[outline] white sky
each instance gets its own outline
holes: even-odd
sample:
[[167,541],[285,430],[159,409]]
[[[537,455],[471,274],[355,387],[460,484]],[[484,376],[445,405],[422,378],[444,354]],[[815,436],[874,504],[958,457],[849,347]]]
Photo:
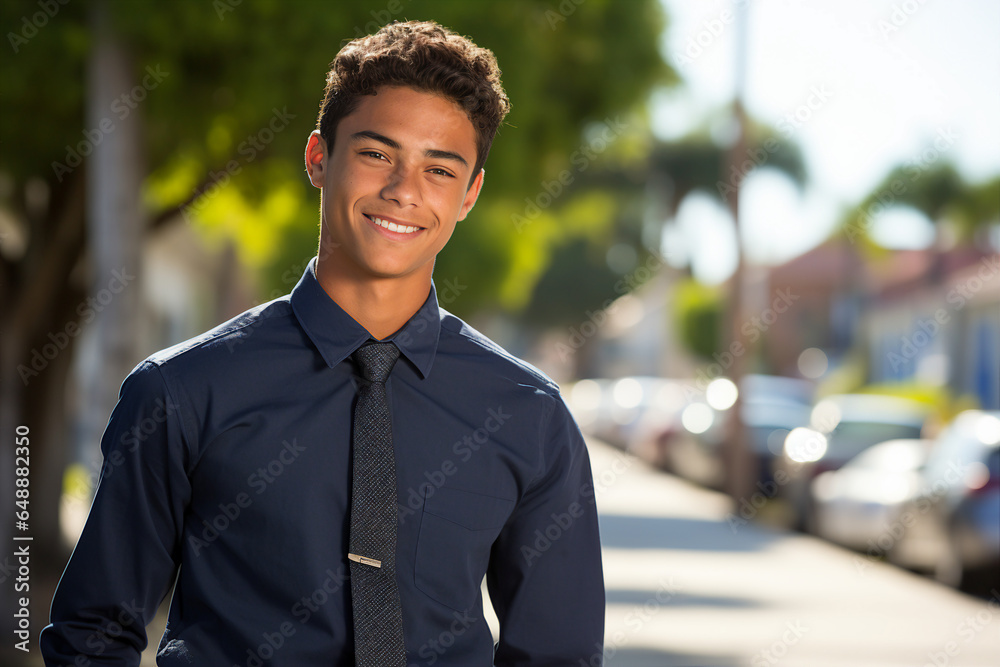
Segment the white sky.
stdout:
[[[664,139],[677,138],[705,122],[706,115],[730,103],[734,88],[736,27],[731,18],[742,4],[749,10],[746,105],[752,117],[787,130],[802,149],[810,181],[803,194],[783,178],[759,172],[746,179],[741,201],[745,244],[750,261],[777,263],[803,252],[825,238],[846,209],[858,202],[896,165],[922,161],[922,154],[940,134],[944,150],[938,159],[951,159],[966,178],[976,182],[1000,172],[1000,4],[995,0],[710,0],[706,1],[662,0],[671,22],[663,46],[667,58],[686,82],[674,92],[654,96],[654,131]],[[678,215],[679,232],[665,238],[673,253],[686,251],[699,278],[712,283],[727,278],[735,263],[735,241],[726,214],[707,198],[687,202]],[[888,217],[873,230],[877,239],[892,247],[919,247],[930,242],[930,223],[916,216]]]

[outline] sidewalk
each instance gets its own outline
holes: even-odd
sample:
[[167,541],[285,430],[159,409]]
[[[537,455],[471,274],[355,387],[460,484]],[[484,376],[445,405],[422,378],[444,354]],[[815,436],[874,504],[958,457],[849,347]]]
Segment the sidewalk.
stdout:
[[679,666],[728,667],[765,665],[897,667],[1000,666],[1000,592],[989,601],[966,596],[929,580],[807,536],[769,529],[729,515],[729,499],[655,470],[633,457],[593,439],[589,443],[600,511],[607,601],[605,657],[608,667],[656,667]]
[[[638,459],[593,439],[589,444],[600,511],[607,601],[605,654],[607,667],[766,667],[782,665],[800,667],[992,667],[1000,665],[1000,592],[990,601],[965,596],[933,582],[810,537],[765,528],[730,515],[728,498],[650,468]],[[155,665],[153,654],[165,622],[165,608],[148,630],[151,642],[141,664]],[[40,665],[36,652],[23,664]],[[47,605],[51,590],[38,595]]]

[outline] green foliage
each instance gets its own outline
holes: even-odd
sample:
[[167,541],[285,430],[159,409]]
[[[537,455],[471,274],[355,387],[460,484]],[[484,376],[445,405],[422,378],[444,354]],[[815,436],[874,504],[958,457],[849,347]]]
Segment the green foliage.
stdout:
[[693,353],[705,359],[709,359],[720,350],[720,333],[724,315],[724,303],[719,291],[715,288],[703,285],[692,279],[677,283],[674,293],[673,315],[676,329],[683,345]]
[[665,192],[669,209],[675,210],[687,195],[695,191],[701,191],[724,201],[735,191],[735,187],[750,173],[758,169],[774,169],[784,174],[799,186],[803,186],[806,179],[805,165],[799,146],[782,137],[776,129],[752,122],[748,131],[749,138],[746,152],[736,163],[727,167],[728,149],[712,142],[706,131],[697,132],[676,143],[655,145],[650,158],[650,171],[668,178],[671,187]]
[[[486,186],[478,204],[438,260],[437,279],[456,277],[469,286],[450,307],[463,315],[482,308],[522,308],[549,262],[554,248],[567,240],[559,228],[566,220],[554,211],[569,206],[568,195],[522,234],[515,233],[512,217],[524,210],[523,200],[567,168],[587,139],[586,129],[642,104],[650,87],[677,81],[657,50],[665,19],[657,0],[638,0],[626,4],[595,0],[580,4],[530,0],[481,3],[440,0],[376,0],[350,3],[202,0],[105,0],[111,27],[132,54],[137,84],[151,67],[166,74],[136,107],[145,122],[148,172],[144,195],[153,217],[186,203],[197,190],[210,186],[184,213],[208,239],[233,238],[242,260],[260,272],[264,295],[286,287],[283,276],[315,252],[319,195],[307,182],[300,162],[307,136],[314,126],[328,65],[345,40],[372,31],[390,19],[433,19],[495,51],[513,108],[495,142],[487,166]],[[95,118],[85,116],[84,84],[95,3],[69,3],[0,67],[0,90],[7,117],[28,120],[0,125],[0,169],[20,185],[30,178],[42,178],[58,191],[53,162],[65,162],[71,149],[85,142]],[[0,22],[19,27],[22,17],[37,11],[37,2],[0,3]],[[605,207],[591,225],[607,229],[614,225],[615,209]],[[117,123],[118,113],[109,99],[103,118]],[[276,115],[286,118],[278,131],[267,131]]]
[[961,236],[967,239],[972,237],[976,231],[987,225],[1000,223],[1000,176],[996,176],[991,179],[963,188],[959,197],[954,200],[948,211],[949,216],[957,226]]
[[69,3],[39,28],[32,15],[40,10],[35,2],[0,2],[0,23],[3,27],[5,55],[0,60],[0,95],[4,108],[4,122],[0,124],[0,169],[21,183],[33,176],[56,182],[50,163],[65,158],[67,147],[83,140],[85,61],[90,44],[83,3]]
[[851,239],[860,238],[866,251],[875,257],[885,252],[871,239],[869,232],[879,214],[893,207],[909,207],[922,213],[935,223],[952,225],[961,241],[969,241],[981,227],[1000,221],[1000,176],[973,185],[965,182],[951,162],[936,161],[931,163],[911,162],[896,167],[855,207],[842,219],[841,226]]
[[[582,187],[583,193],[574,196],[566,206],[552,213],[559,235],[551,261],[536,283],[528,305],[520,314],[521,324],[539,327],[555,326],[577,323],[586,317],[586,312],[605,308],[614,300],[637,286],[636,281],[611,269],[607,260],[608,249],[615,244],[632,248],[636,256],[636,267],[648,259],[648,251],[642,248],[639,230],[641,219],[626,191],[614,190],[605,183],[601,189]],[[603,224],[607,217],[615,217],[614,226]]]

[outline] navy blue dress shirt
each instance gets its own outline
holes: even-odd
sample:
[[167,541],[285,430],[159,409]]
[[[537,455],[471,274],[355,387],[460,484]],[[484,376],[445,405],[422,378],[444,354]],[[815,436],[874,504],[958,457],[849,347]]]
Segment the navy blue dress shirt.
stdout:
[[[351,424],[358,379],[349,354],[371,337],[318,285],[313,260],[291,294],[259,306],[201,336],[150,356],[126,378],[102,441],[104,468],[87,523],[59,584],[40,643],[47,665],[136,665],[147,642],[145,628],[174,584],[167,628],[158,648],[158,666],[354,666],[348,552],[351,479]],[[402,353],[387,383],[396,460],[399,519],[396,563],[409,665],[451,666],[599,664],[603,638],[604,592],[592,474],[583,440],[553,382],[438,306],[434,287],[420,310],[391,338]],[[481,586],[484,576],[502,629],[496,647],[483,615]]]

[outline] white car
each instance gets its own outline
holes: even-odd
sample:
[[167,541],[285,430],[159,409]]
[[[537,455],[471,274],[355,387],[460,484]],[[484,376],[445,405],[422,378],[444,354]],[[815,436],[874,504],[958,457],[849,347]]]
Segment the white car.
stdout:
[[887,534],[892,534],[892,526],[898,519],[902,506],[918,494],[921,487],[920,471],[926,460],[933,441],[918,439],[894,439],[877,444],[865,450],[837,470],[824,472],[812,480],[811,491],[813,503],[810,532],[834,542],[861,551],[882,550],[879,541]]

